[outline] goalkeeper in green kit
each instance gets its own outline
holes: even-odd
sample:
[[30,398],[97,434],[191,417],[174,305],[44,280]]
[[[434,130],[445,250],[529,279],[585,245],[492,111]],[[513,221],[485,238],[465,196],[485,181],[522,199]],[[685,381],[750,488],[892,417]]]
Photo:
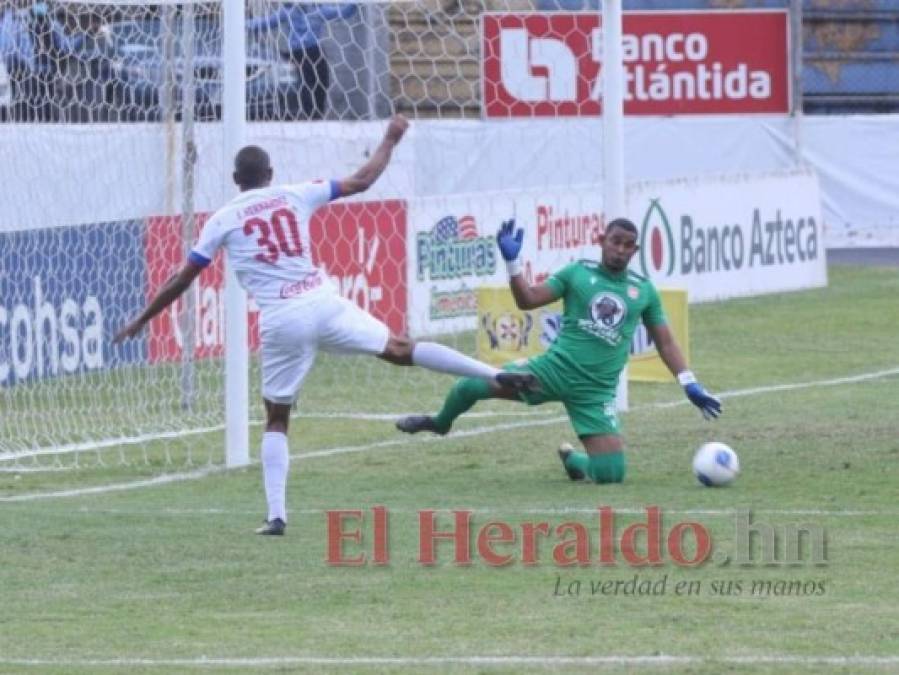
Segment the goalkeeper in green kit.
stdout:
[[722,413],[721,401],[704,390],[691,372],[668,326],[658,293],[649,280],[628,270],[628,264],[637,250],[638,229],[631,221],[621,218],[609,222],[601,239],[601,262],[582,260],[565,266],[539,285],[530,286],[522,275],[518,258],[525,233],[510,221],[503,222],[496,239],[508,269],[512,294],[519,309],[534,309],[563,299],[562,327],[558,338],[544,354],[505,366],[506,370],[532,374],[535,379],[528,390],[516,390],[476,378],[460,378],[449,393],[441,410],[434,416],[408,416],[397,421],[397,429],[409,433],[428,431],[439,434],[449,433],[454,420],[480,400],[494,398],[521,400],[531,405],[557,400],[563,404],[574,429],[583,444],[584,452],[561,448],[558,453],[571,480],[589,479],[597,483],[619,483],[625,478],[626,466],[615,403],[617,381],[627,362],[631,341],[639,320],[643,321],[661,358],[684,389],[689,400],[710,420]]

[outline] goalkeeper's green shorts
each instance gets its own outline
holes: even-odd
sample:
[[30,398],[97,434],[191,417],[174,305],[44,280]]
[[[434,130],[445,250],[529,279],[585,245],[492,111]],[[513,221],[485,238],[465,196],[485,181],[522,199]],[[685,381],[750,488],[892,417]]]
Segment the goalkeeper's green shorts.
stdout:
[[573,387],[567,384],[567,378],[557,375],[554,368],[548,368],[542,354],[526,360],[522,360],[503,365],[504,370],[515,372],[529,372],[536,376],[540,383],[540,390],[535,392],[522,392],[519,397],[529,405],[539,405],[546,402],[557,401],[563,404],[572,426],[579,437],[595,435],[619,435],[620,431],[616,407],[616,389]]

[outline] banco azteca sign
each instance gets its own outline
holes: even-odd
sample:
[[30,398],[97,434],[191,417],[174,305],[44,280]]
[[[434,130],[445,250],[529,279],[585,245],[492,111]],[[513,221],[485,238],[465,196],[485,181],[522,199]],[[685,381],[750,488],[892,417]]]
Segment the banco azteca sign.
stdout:
[[694,275],[715,272],[738,272],[745,269],[789,265],[817,260],[820,254],[819,225],[814,215],[786,215],[779,207],[767,213],[763,206],[754,207],[750,213],[740,214],[730,222],[714,224],[704,223],[689,213],[668,213],[659,197],[649,200],[641,225],[639,264],[642,274],[657,280],[676,275]]

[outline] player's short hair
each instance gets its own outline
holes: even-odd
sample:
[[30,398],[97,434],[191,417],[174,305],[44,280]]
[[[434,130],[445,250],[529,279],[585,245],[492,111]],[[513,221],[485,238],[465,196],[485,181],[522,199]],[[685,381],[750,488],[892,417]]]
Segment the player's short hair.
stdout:
[[605,232],[607,235],[613,228],[619,228],[634,234],[635,236],[638,235],[638,229],[634,223],[628,219],[624,218],[616,218],[609,222],[606,227]]
[[249,145],[240,149],[235,157],[234,170],[235,182],[242,186],[253,187],[263,184],[270,179],[271,169],[269,154],[259,146]]

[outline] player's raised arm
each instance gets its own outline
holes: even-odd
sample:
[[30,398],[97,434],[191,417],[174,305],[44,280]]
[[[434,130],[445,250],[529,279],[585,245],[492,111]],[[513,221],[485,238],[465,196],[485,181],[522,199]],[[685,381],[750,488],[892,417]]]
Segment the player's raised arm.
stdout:
[[684,389],[685,394],[694,405],[699,408],[705,418],[710,419],[717,418],[722,412],[721,401],[707,392],[689,369],[685,359],[669,327],[665,323],[646,326],[660,357]]
[[167,281],[138,317],[120,329],[113,338],[113,343],[119,343],[138,334],[150,320],[170,305],[187,290],[200,273],[203,267],[189,260],[180,270]]
[[554,289],[547,285],[530,286],[521,273],[521,265],[518,259],[523,242],[524,232],[522,228],[515,230],[515,222],[513,218],[502,223],[497,235],[497,243],[503,258],[506,262],[508,272],[510,279],[510,287],[518,308],[526,310],[543,306],[551,303],[558,299],[559,295]]
[[351,176],[339,181],[340,191],[340,196],[348,196],[366,191],[378,178],[383,172],[390,160],[394,148],[401,140],[409,125],[408,119],[401,115],[394,115],[389,123],[383,139],[368,161]]

